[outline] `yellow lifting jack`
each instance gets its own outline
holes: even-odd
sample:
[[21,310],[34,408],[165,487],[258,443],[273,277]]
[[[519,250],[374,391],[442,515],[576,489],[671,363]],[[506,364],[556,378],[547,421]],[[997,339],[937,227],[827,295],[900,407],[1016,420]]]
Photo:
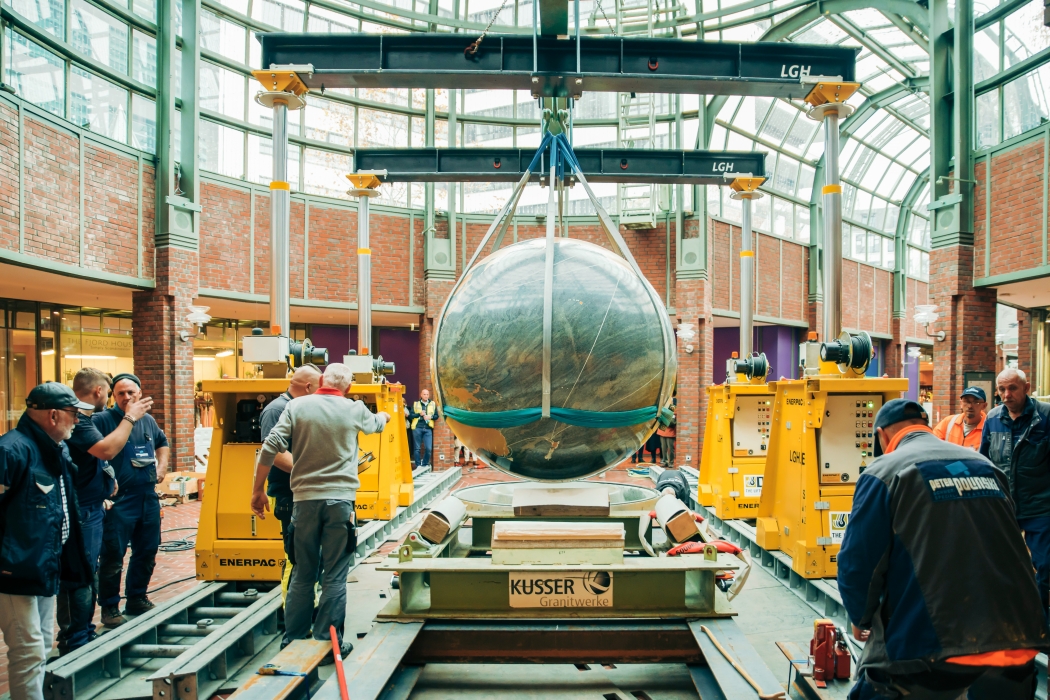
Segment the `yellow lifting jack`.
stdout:
[[792,570],[807,579],[837,576],[837,555],[848,525],[855,483],[874,458],[874,418],[881,406],[908,390],[908,379],[865,376],[875,353],[869,334],[841,330],[841,299],[842,221],[838,158],[839,120],[854,111],[845,102],[860,85],[818,75],[802,79],[814,86],[806,100],[811,105],[810,118],[824,122],[826,181],[822,191],[824,210],[823,320],[825,343],[818,342],[815,332],[800,347],[801,379],[771,382],[769,386],[774,395],[768,455],[756,525],[756,543],[767,550],[780,550],[792,557]]
[[[287,66],[254,73],[266,89],[255,98],[274,112],[274,176],[271,185],[271,212],[270,335],[258,329],[242,340],[242,361],[248,366],[254,365],[256,378],[205,380],[201,388],[212,395],[215,417],[196,547],[197,579],[280,581],[286,557],[277,518],[258,519],[251,511],[250,501],[261,436],[259,418],[266,403],[289,389],[289,372],[306,363],[328,364],[327,350],[312,347],[309,340],[295,341],[283,334],[290,330],[288,259],[289,205],[290,188],[287,179],[287,111],[304,108],[306,89],[299,76],[312,71],[311,66]],[[386,377],[394,372],[394,364],[371,355],[370,251],[368,247],[368,200],[380,183],[377,173],[359,179],[349,178],[358,189],[350,193],[360,197],[358,243],[358,321],[359,353],[343,357],[354,375],[346,396],[366,403],[373,412],[386,411],[392,418],[382,433],[359,437],[357,513],[358,520],[391,520],[399,508],[414,502],[413,476],[404,415],[404,385],[387,383]]]
[[708,387],[708,408],[704,444],[699,471],[698,496],[701,505],[711,508],[719,519],[754,518],[757,512],[762,491],[769,437],[773,394],[766,382],[769,366],[765,355],[752,353],[753,325],[754,253],[752,244],[751,201],[763,195],[756,190],[766,178],[749,174],[731,175],[732,198],[741,200],[743,214],[740,259],[740,353],[735,352],[727,363],[725,383]]

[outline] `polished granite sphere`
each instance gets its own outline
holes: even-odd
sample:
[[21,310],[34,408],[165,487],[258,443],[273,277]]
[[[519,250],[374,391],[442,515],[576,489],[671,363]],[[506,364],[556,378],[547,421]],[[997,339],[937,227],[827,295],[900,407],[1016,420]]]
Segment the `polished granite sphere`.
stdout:
[[[558,237],[554,241],[551,383],[551,406],[595,412],[619,412],[669,404],[675,382],[676,352],[673,332],[664,304],[655,305],[649,284],[637,276],[623,258],[595,244]],[[545,239],[523,241],[495,252],[471,268],[448,302],[438,322],[432,370],[441,406],[481,413],[533,408],[542,406],[542,347]],[[486,464],[521,478],[545,481],[575,480],[599,473],[636,452],[656,427],[656,419],[624,427],[586,428],[544,417],[517,427],[477,428],[457,421],[445,415],[448,426]]]

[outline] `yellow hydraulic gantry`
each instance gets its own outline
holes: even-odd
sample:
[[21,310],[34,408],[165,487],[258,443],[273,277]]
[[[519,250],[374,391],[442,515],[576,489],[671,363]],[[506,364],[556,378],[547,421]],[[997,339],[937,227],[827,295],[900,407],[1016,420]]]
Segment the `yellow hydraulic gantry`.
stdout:
[[[271,515],[261,520],[251,513],[250,502],[258,452],[261,447],[260,415],[264,405],[289,389],[288,373],[308,361],[321,366],[328,362],[327,350],[313,347],[309,340],[296,341],[280,334],[289,330],[288,279],[288,254],[287,111],[304,108],[306,88],[297,74],[313,70],[308,66],[297,66],[292,69],[254,72],[266,90],[256,95],[257,102],[274,109],[274,178],[271,184],[271,335],[263,335],[261,328],[242,339],[242,359],[246,367],[254,367],[255,378],[206,380],[200,388],[211,395],[214,409],[214,424],[196,546],[196,575],[203,580],[280,581],[285,559],[279,521]],[[392,416],[383,433],[359,436],[357,516],[360,520],[391,520],[399,507],[414,503],[414,487],[404,414],[404,385],[387,383],[386,376],[394,372],[394,365],[370,354],[370,295],[360,289],[370,284],[370,251],[367,244],[367,199],[380,183],[376,175],[356,176],[349,177],[355,189],[350,193],[363,199],[364,230],[359,222],[359,344],[361,352],[343,357],[355,376],[346,397],[365,402],[373,412],[384,411]]]
[[807,99],[812,107],[808,116],[825,124],[826,183],[823,188],[824,212],[824,343],[817,342],[815,332],[800,347],[801,379],[770,382],[769,387],[774,394],[769,449],[757,518],[756,539],[759,546],[769,550],[781,550],[792,557],[792,570],[807,579],[837,576],[837,557],[849,520],[855,483],[874,457],[874,416],[885,402],[898,397],[909,388],[906,378],[866,377],[866,372],[875,354],[868,333],[841,331],[841,188],[838,170],[838,122],[853,111],[845,102],[860,86],[831,78],[813,77],[813,89]]
[[711,508],[720,519],[752,518],[756,515],[762,490],[771,423],[773,393],[766,382],[769,369],[765,354],[752,355],[753,317],[754,254],[752,243],[751,201],[762,196],[757,190],[766,178],[752,175],[736,175],[730,184],[733,198],[741,201],[743,214],[740,260],[741,275],[740,294],[740,350],[727,363],[725,384],[708,386],[708,407],[704,445],[700,464],[698,494],[701,505]]

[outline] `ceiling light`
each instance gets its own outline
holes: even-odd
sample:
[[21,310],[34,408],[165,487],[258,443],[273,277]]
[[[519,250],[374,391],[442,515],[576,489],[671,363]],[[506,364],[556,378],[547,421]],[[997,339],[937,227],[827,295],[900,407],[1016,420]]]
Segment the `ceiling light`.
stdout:
[[234,355],[234,351],[228,349],[216,353],[215,358],[222,358]]
[[119,357],[110,355],[65,355],[64,358],[67,359],[96,360],[115,360]]
[[215,357],[211,356],[205,356],[203,357],[194,357],[194,361],[214,362],[215,361]]

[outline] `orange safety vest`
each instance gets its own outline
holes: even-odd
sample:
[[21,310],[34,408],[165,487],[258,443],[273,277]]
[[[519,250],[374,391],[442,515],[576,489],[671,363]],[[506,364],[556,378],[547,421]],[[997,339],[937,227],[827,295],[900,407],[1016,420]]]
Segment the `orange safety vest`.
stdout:
[[962,414],[954,414],[940,421],[934,429],[935,435],[944,441],[969,448],[976,451],[980,448],[982,433],[985,419],[985,415],[982,411],[980,422],[970,431],[969,435],[964,436]]

